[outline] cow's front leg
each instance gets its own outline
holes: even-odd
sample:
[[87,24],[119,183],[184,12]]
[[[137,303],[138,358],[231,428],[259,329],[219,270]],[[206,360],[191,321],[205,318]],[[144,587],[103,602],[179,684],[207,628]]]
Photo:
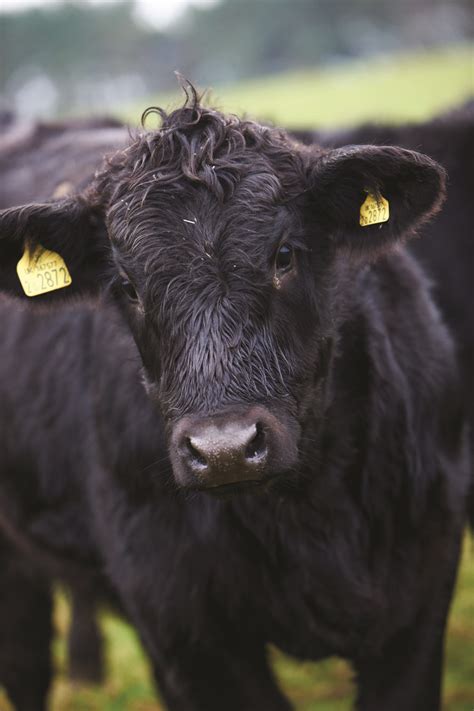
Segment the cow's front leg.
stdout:
[[155,677],[163,698],[169,711],[242,711],[290,711],[291,705],[279,690],[268,663],[264,646],[249,644],[245,646],[234,645],[234,639],[230,638],[225,646],[212,644],[212,640],[205,641],[201,644],[183,646],[172,653],[168,652],[165,659],[155,666]]
[[102,682],[105,677],[102,637],[99,623],[97,619],[97,592],[93,584],[76,584],[72,590],[71,607],[72,616],[68,639],[69,674],[71,679],[98,684]]
[[359,691],[357,707],[360,711],[436,711],[441,708],[441,694],[443,666],[444,636],[457,566],[457,552],[451,562],[452,572],[445,584],[433,589],[426,600],[426,606],[422,609],[409,627],[401,630],[377,655],[354,664],[358,673]]
[[440,696],[443,648],[442,636],[428,649],[419,644],[415,634],[411,631],[400,635],[391,645],[380,652],[380,656],[367,660],[358,667],[359,694],[357,704],[359,711],[410,711],[437,711],[440,707]]
[[52,601],[48,582],[37,574],[29,560],[24,560],[16,550],[10,548],[9,544],[0,539],[0,683],[5,689],[16,711],[43,711],[46,707],[46,700],[51,678],[51,660],[50,656]]

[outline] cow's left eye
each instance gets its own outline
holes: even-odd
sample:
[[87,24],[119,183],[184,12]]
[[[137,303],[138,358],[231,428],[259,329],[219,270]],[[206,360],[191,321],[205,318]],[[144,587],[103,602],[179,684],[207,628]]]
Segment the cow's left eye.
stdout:
[[275,261],[275,265],[276,271],[280,273],[284,273],[288,271],[293,267],[294,259],[294,251],[291,245],[285,243],[280,246],[276,255]]

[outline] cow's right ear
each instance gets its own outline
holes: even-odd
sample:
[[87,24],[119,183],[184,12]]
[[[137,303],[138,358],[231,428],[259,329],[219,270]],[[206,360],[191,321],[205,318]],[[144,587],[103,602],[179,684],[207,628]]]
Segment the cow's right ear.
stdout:
[[[0,290],[19,296],[34,296],[38,300],[49,300],[68,297],[74,294],[93,294],[99,291],[106,268],[109,251],[105,224],[100,207],[91,203],[86,194],[51,203],[33,204],[10,208],[0,211]],[[26,252],[32,256],[39,246],[60,256],[70,276],[70,284],[65,288],[51,288],[38,276],[38,287],[28,294],[21,282],[17,272],[18,263]],[[46,285],[43,291],[39,288],[42,284]],[[57,278],[56,273],[50,278]]]

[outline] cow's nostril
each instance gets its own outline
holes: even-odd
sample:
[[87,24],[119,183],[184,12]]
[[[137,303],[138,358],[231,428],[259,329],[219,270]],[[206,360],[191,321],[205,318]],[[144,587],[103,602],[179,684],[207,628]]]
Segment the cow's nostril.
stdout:
[[208,466],[208,462],[202,454],[192,443],[191,438],[187,437],[185,441],[188,456],[189,456],[191,464],[194,466],[202,469]]
[[245,451],[245,458],[248,460],[256,459],[260,459],[266,454],[267,450],[266,439],[264,429],[260,423],[256,423],[256,432],[254,436],[251,440],[247,445]]

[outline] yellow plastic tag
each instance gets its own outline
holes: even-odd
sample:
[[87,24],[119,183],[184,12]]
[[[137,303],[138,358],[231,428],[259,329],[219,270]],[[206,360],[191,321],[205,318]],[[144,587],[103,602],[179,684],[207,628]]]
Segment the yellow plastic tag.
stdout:
[[369,193],[368,194],[360,209],[360,224],[362,227],[382,223],[388,221],[389,217],[389,203],[385,198],[381,196],[377,199],[373,194]]
[[32,297],[69,286],[72,282],[71,276],[65,263],[62,257],[55,252],[47,250],[38,244],[32,253],[27,247],[24,253],[17,265],[17,273],[21,284],[24,291],[27,296]]

